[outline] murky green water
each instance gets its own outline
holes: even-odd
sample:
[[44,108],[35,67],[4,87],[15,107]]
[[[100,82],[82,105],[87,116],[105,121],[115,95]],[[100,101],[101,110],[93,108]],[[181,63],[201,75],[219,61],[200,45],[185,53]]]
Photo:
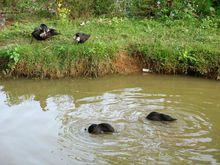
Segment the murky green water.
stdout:
[[[196,164],[220,164],[220,82],[211,80],[207,80],[196,78],[173,76],[143,75],[133,75],[131,76],[114,76],[90,80],[81,79],[73,80],[9,80],[0,82],[0,164],[15,165],[63,164],[67,165],[78,164],[168,164]],[[98,123],[101,122],[107,122],[113,125],[117,132],[112,135],[89,135],[84,129],[92,123]],[[148,121],[144,117],[151,111],[163,112],[169,114],[178,119],[175,123],[164,123]]]

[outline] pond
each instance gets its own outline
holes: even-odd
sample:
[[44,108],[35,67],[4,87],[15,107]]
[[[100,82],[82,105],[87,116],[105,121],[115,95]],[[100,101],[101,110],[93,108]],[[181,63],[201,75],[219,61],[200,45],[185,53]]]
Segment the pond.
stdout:
[[[21,79],[11,80],[0,80],[0,160],[1,164],[14,164],[18,165],[29,164],[63,164],[67,165],[72,164],[149,164],[192,163],[203,164],[208,163],[216,164],[220,163],[220,84],[218,81],[196,78],[179,76],[147,75],[131,75],[127,76],[107,76],[103,78],[91,79],[36,80]],[[94,135],[88,134],[85,130],[90,124],[104,122],[110,123],[116,129],[116,133],[105,135]],[[146,115],[153,111],[162,112],[170,115],[179,120],[169,123],[145,120]]]

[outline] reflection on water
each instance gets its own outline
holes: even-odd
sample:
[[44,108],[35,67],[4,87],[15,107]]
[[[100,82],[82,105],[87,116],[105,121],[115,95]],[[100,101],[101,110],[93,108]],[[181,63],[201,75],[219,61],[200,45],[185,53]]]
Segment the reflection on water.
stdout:
[[[46,80],[42,81],[32,80],[9,80],[0,82],[0,153],[1,151],[0,160],[3,164],[95,164],[133,164],[160,163],[164,164],[177,163],[210,163],[215,164],[220,163],[220,130],[219,126],[220,106],[220,86],[219,82],[207,80],[184,77],[161,76],[147,75],[149,76],[134,75],[132,76],[116,76],[90,80],[86,79],[64,80]],[[106,122],[114,126],[117,132],[111,135],[90,135],[84,130],[92,123],[99,123]],[[169,114],[178,120],[171,123],[164,123],[145,120],[146,115],[152,111],[156,111]]]

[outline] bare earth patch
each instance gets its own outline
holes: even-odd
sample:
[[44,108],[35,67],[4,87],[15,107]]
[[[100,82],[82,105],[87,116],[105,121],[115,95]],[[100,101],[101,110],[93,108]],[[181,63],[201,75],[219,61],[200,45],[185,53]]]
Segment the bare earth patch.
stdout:
[[141,72],[142,66],[139,60],[138,59],[128,55],[129,54],[125,52],[121,52],[119,53],[118,53],[116,58],[114,62],[113,60],[113,66],[115,67],[116,73],[125,74],[136,73]]

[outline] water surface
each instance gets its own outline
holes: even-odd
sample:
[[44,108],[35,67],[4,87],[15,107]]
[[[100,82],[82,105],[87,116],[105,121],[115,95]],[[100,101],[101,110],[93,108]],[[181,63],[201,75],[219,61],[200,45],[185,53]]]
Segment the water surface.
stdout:
[[[72,164],[161,164],[179,163],[180,164],[220,164],[220,83],[217,81],[186,77],[176,76],[142,75],[133,75],[129,76],[111,76],[95,79],[33,80],[20,79],[16,80],[1,80],[0,85],[0,164],[17,165],[32,164],[36,165],[43,164],[63,164],[67,165]],[[90,135],[85,130],[91,123],[108,122],[118,131],[111,135]],[[156,111],[169,114],[179,120],[171,123],[165,123],[149,121],[145,119],[146,115],[152,111]]]

